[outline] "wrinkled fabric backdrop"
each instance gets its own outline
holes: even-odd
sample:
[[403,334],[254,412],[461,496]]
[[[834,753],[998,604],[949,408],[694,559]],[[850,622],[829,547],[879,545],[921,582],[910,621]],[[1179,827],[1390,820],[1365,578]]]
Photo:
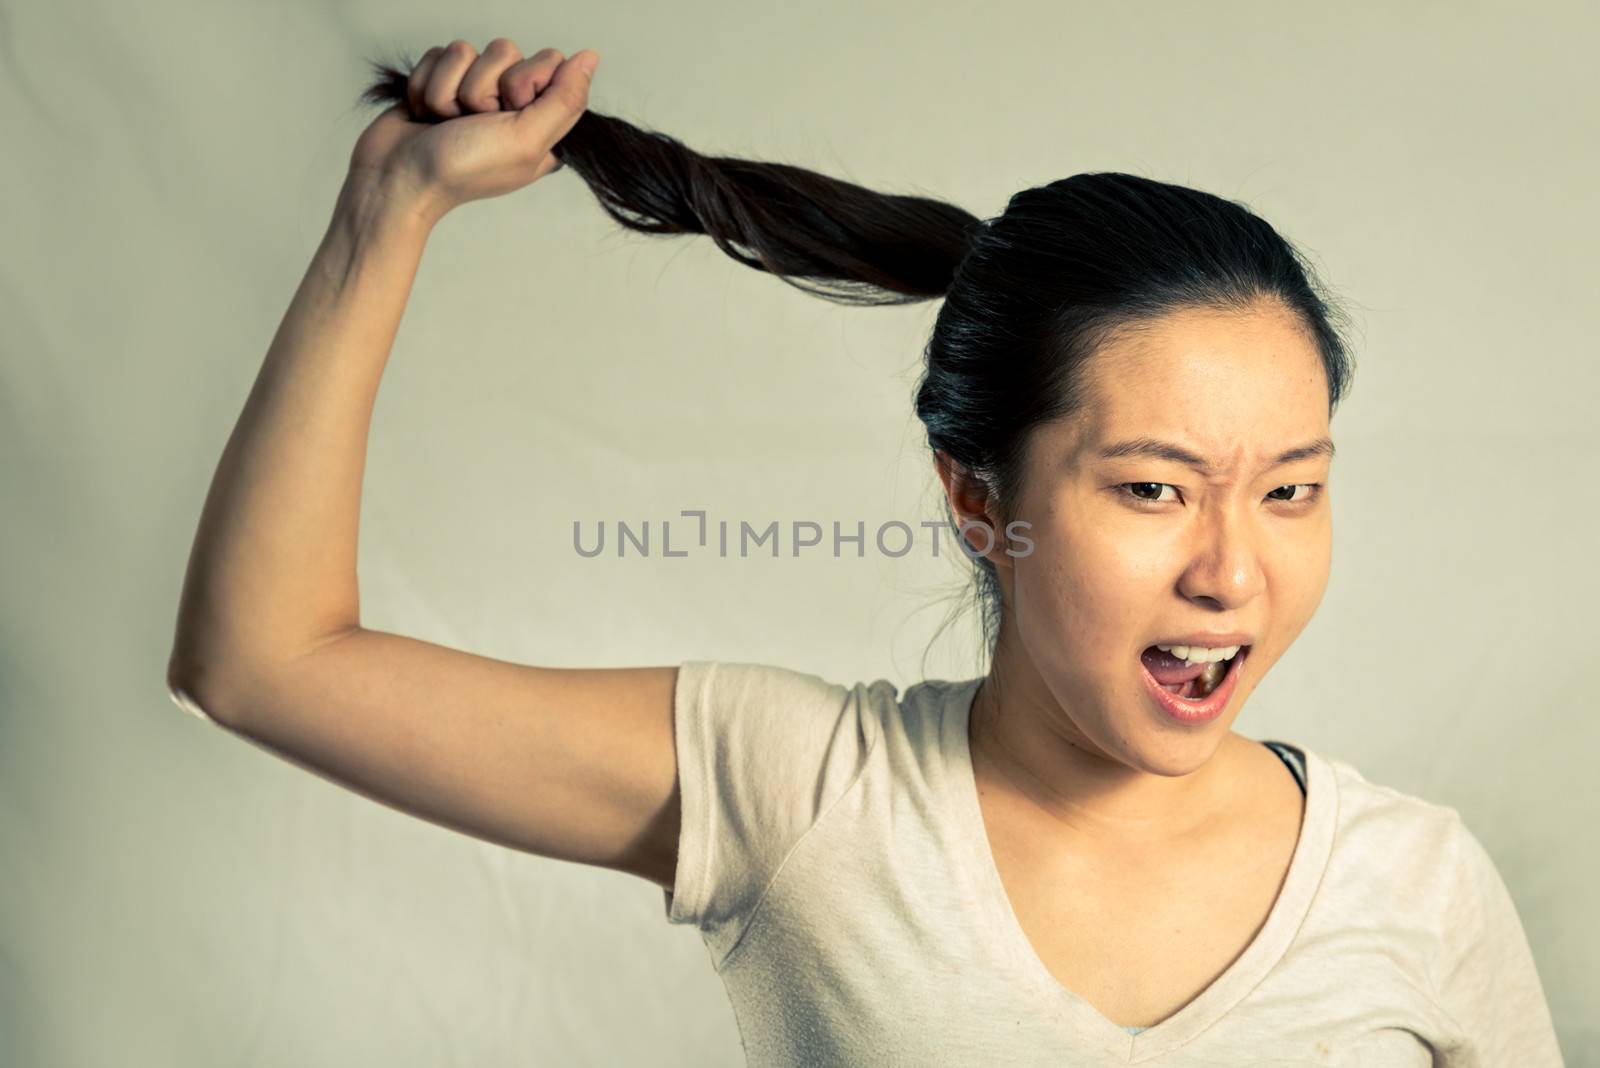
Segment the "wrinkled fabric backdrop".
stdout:
[[[1600,211],[1591,55],[1600,13],[1582,4],[1005,4],[498,3],[111,4],[0,4],[0,183],[6,218],[0,273],[0,576],[0,1062],[17,1066],[740,1064],[737,1025],[695,932],[666,925],[660,889],[632,877],[505,850],[382,807],[178,711],[163,688],[183,568],[214,464],[329,216],[352,142],[374,112],[354,102],[373,57],[462,38],[603,54],[590,105],[708,151],[794,163],[885,190],[937,196],[991,217],[1014,191],[1085,170],[1129,170],[1245,201],[1306,249],[1357,319],[1355,391],[1334,418],[1335,571],[1318,615],[1237,720],[1242,734],[1293,740],[1353,763],[1370,779],[1459,809],[1500,866],[1526,926],[1570,1063],[1600,1064],[1596,857],[1592,762],[1600,737],[1587,626],[1597,589],[1594,297]],[[831,305],[735,263],[704,238],[656,239],[621,231],[571,172],[447,217],[427,249],[373,419],[360,550],[364,624],[511,660],[566,666],[672,664],[695,657],[779,663],[844,681],[976,675],[977,620],[963,615],[927,650],[966,575],[950,541],[894,559],[872,549],[872,530],[941,514],[910,397],[937,304],[864,310]],[[730,523],[819,522],[823,547],[782,557],[578,555],[572,526],[670,520],[689,508]],[[865,558],[831,555],[831,522],[869,531]]]

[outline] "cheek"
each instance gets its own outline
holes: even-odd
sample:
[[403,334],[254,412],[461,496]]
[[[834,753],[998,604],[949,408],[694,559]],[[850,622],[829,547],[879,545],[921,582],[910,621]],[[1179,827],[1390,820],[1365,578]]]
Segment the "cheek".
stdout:
[[1287,628],[1295,635],[1307,624],[1319,605],[1328,587],[1331,573],[1331,547],[1326,541],[1313,541],[1298,547],[1298,551],[1279,555],[1269,564],[1268,582]]
[[1047,639],[1053,645],[1086,653],[1125,646],[1141,623],[1140,606],[1148,606],[1152,588],[1163,581],[1158,570],[1151,565],[1149,553],[1139,546],[1070,528],[1030,532],[1035,544],[1030,554],[1015,561],[1015,603],[1017,622],[1024,632]]
[[1262,639],[1252,652],[1245,671],[1243,694],[1248,695],[1298,638],[1313,617],[1329,584],[1331,569],[1331,541],[1318,532],[1312,532],[1309,536],[1280,542],[1263,562],[1266,578],[1267,611]]

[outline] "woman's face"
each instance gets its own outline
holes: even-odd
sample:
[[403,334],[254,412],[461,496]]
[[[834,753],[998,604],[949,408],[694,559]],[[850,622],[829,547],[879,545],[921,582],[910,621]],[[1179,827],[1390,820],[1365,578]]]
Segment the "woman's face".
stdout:
[[[990,557],[1001,563],[1011,635],[1068,721],[1051,725],[1095,749],[1166,774],[1184,774],[1210,758],[1254,687],[1305,627],[1324,593],[1332,563],[1328,454],[1315,451],[1282,462],[1282,455],[1326,440],[1329,430],[1327,383],[1318,351],[1293,315],[1272,304],[1248,314],[1193,309],[1169,315],[1102,347],[1084,367],[1087,403],[1074,417],[1038,428],[1029,445],[1022,491],[1013,518],[1027,521],[1028,555]],[[1250,649],[1221,714],[1202,724],[1179,722],[1160,709],[1142,676],[1141,651],[1185,634],[1245,632]],[[1181,458],[1149,452],[1156,441],[1215,465],[1203,472]]]

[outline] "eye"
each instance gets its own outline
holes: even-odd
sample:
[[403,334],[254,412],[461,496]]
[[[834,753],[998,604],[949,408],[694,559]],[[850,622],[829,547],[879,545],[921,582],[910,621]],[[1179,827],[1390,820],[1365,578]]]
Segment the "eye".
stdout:
[[1120,484],[1117,488],[1125,496],[1142,505],[1149,504],[1169,503],[1160,499],[1160,492],[1164,489],[1173,489],[1176,494],[1176,487],[1169,484],[1150,482],[1135,482]]
[[[1310,483],[1308,484],[1292,484],[1279,487],[1268,494],[1269,498],[1280,502],[1305,505],[1313,502],[1319,498],[1323,489],[1323,483]],[[1272,496],[1286,490],[1293,492],[1302,489],[1308,491],[1302,496],[1294,499]]]
[[[1160,496],[1163,489],[1171,489],[1177,494],[1177,487],[1170,484],[1150,482],[1123,483],[1116,487],[1122,496],[1135,502],[1141,507],[1173,502]],[[1320,498],[1324,487],[1322,483],[1290,484],[1276,488],[1267,495],[1268,500],[1297,505],[1308,505]],[[1299,496],[1293,496],[1294,492],[1304,490]],[[1292,496],[1281,496],[1287,490]]]

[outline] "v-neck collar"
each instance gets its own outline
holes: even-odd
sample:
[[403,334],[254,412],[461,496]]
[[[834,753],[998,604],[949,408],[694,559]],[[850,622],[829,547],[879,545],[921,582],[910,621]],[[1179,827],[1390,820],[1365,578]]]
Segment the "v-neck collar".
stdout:
[[1334,835],[1338,805],[1337,786],[1331,769],[1317,754],[1299,748],[1306,771],[1306,794],[1300,831],[1282,887],[1262,927],[1244,950],[1221,975],[1176,1013],[1138,1033],[1130,1033],[1104,1016],[1085,999],[1064,986],[1045,966],[1021,927],[1002,882],[983,820],[969,739],[969,721],[973,701],[982,677],[949,686],[941,728],[955,736],[946,738],[946,752],[956,753],[946,782],[963,836],[971,845],[971,858],[981,890],[983,915],[1019,976],[1040,990],[1043,997],[1086,1034],[1096,1035],[1102,1051],[1135,1063],[1164,1054],[1196,1038],[1232,1010],[1282,959],[1303,923],[1327,865]]

